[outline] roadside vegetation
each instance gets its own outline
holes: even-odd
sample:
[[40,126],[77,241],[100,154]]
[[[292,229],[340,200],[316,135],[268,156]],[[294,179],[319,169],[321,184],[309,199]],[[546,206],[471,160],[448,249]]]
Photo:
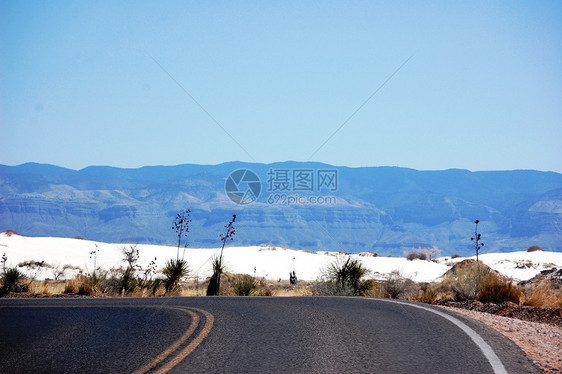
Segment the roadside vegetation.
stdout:
[[[300,281],[295,285],[288,280],[273,281],[242,274],[223,273],[219,295],[224,296],[285,296],[340,295],[391,298],[414,301],[431,304],[442,303],[447,300],[466,303],[474,301],[500,303],[509,301],[519,305],[538,307],[562,308],[562,289],[556,283],[546,280],[526,285],[514,285],[511,280],[491,271],[467,262],[457,266],[456,272],[449,272],[440,282],[426,283],[417,283],[404,277],[399,272],[394,272],[381,279],[373,279],[367,274],[360,281],[356,289],[347,282],[340,283],[335,279],[321,279],[317,281]],[[114,269],[110,271],[98,271],[95,276],[82,273],[69,279],[30,281],[16,268],[8,268],[9,272],[0,276],[0,288],[4,294],[26,292],[42,296],[56,295],[103,296],[120,296],[139,297],[162,296],[167,294],[163,277],[155,277],[156,271],[145,274],[145,270],[137,274],[129,287],[125,287],[123,279],[125,269]],[[181,280],[174,295],[181,296],[204,296],[211,279],[197,282],[192,278]]]
[[[145,264],[138,263],[141,256],[139,245],[133,244],[121,246],[122,264],[119,268],[101,269],[98,265],[98,256],[104,256],[97,244],[89,253],[92,264],[90,273],[73,265],[48,264],[43,261],[28,260],[11,267],[5,253],[0,260],[0,295],[17,294],[85,296],[126,296],[139,297],[162,296],[216,296],[357,296],[401,299],[431,304],[448,302],[467,303],[477,302],[498,304],[509,302],[518,305],[548,308],[562,308],[562,270],[556,268],[542,278],[517,284],[477,260],[467,260],[454,264],[438,282],[426,283],[417,283],[395,271],[383,277],[379,274],[370,274],[359,258],[345,254],[340,255],[320,273],[316,282],[298,281],[296,271],[290,271],[288,280],[271,281],[246,274],[232,274],[225,268],[224,248],[228,242],[234,240],[236,215],[224,226],[224,231],[220,234],[221,250],[210,259],[212,274],[209,278],[200,281],[197,275],[192,277],[188,261],[185,257],[190,227],[190,210],[183,210],[176,215],[172,227],[177,239],[176,256],[167,260],[163,268],[157,269],[157,257]],[[420,248],[404,254],[408,261],[433,261],[441,253],[437,247]],[[483,245],[477,229],[479,221],[475,221],[476,226],[473,238],[476,254]],[[531,246],[527,252],[542,251],[541,247]],[[36,281],[39,274],[47,280]],[[19,235],[10,230],[9,235]]]

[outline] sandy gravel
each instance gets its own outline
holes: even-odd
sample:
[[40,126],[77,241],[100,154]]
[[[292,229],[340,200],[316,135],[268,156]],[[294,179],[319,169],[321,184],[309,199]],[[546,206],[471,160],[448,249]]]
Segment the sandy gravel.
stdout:
[[512,318],[494,315],[487,313],[463,309],[447,307],[441,306],[444,308],[464,315],[468,317],[482,322],[493,328],[507,337],[517,344],[545,373],[562,373],[562,328],[548,324],[518,320]]

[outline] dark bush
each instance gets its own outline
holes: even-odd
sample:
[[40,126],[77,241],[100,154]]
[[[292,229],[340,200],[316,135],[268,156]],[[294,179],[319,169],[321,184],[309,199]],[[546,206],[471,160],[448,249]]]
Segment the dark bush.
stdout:
[[382,285],[382,289],[385,297],[389,298],[396,299],[406,291],[408,287],[407,280],[401,276],[398,272],[394,271],[388,275],[387,279],[383,281]]
[[542,251],[543,251],[545,250],[538,246],[530,246],[529,248],[528,246],[527,252]]

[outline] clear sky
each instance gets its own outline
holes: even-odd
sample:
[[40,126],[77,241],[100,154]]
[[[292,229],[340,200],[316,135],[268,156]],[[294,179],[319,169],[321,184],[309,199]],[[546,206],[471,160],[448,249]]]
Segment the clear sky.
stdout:
[[75,169],[91,165],[130,167],[189,163],[212,164],[235,160],[265,162],[310,160],[349,166],[399,166],[425,170],[455,168],[475,170],[534,169],[562,172],[562,1],[433,2],[401,1],[320,2],[298,1],[129,2],[103,1],[0,1],[0,164],[14,165],[27,162],[49,163]]

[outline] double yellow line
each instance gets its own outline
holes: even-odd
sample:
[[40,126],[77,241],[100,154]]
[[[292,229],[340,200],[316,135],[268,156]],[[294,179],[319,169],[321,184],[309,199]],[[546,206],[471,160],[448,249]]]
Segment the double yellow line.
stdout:
[[137,306],[131,305],[53,305],[33,305],[25,306],[21,305],[19,306],[2,306],[2,308],[103,308],[163,308],[173,310],[178,310],[186,313],[190,316],[192,320],[189,327],[182,336],[150,362],[139,369],[133,372],[133,374],[143,374],[147,373],[174,354],[174,352],[192,336],[199,326],[200,318],[196,312],[201,313],[205,318],[205,324],[196,337],[184,348],[178,352],[167,362],[153,373],[156,374],[165,374],[177,365],[190,354],[194,351],[197,346],[205,339],[212,329],[214,322],[214,316],[210,313],[202,309],[189,307],[178,307],[155,305],[141,305]]
[[192,321],[187,331],[175,342],[152,361],[134,372],[132,374],[144,374],[148,372],[170,356],[180,346],[187,341],[198,327],[200,318],[194,311],[201,313],[205,316],[205,325],[199,333],[190,343],[163,366],[153,373],[158,374],[162,374],[166,373],[174,367],[191,353],[203,340],[211,331],[214,321],[213,315],[206,311],[198,308],[170,307],[169,308],[183,311],[190,315],[192,319]]

